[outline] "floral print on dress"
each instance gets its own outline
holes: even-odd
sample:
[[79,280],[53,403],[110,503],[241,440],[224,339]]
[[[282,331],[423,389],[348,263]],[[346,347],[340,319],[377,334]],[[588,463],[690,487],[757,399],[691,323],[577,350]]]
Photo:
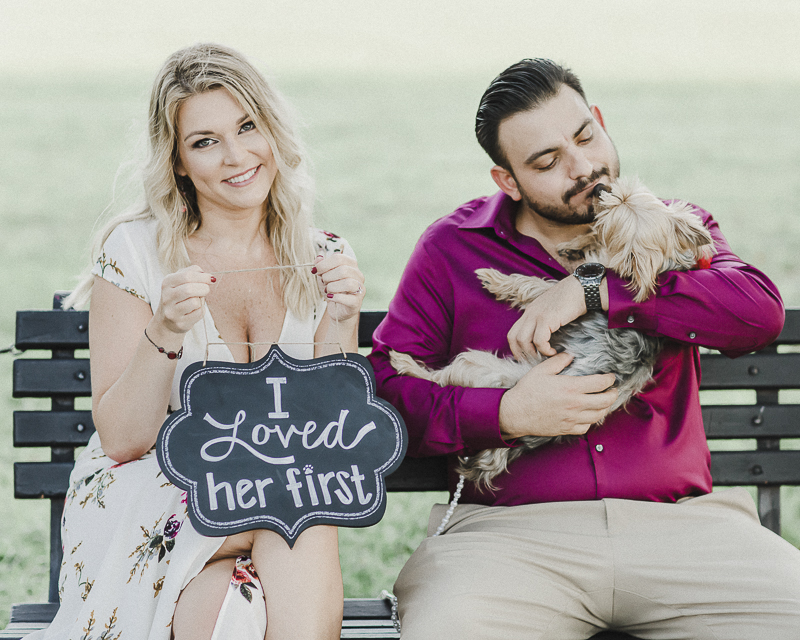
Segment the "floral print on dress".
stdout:
[[319,250],[323,250],[328,253],[339,253],[343,252],[343,246],[342,239],[335,234],[325,231],[321,231],[324,237],[324,244],[318,247]]
[[112,634],[117,622],[117,607],[113,611],[108,622],[104,625],[104,629],[100,635],[96,637],[92,634],[96,621],[94,615],[94,611],[91,612],[89,620],[86,627],[83,629],[84,633],[80,640],[118,640],[122,635],[121,631],[115,635]]
[[145,297],[132,288],[123,285],[109,278],[106,278],[104,274],[107,268],[111,270],[121,278],[125,277],[123,272],[117,265],[117,261],[107,257],[105,251],[103,251],[95,263],[100,266],[100,277],[102,277],[112,284],[134,296],[145,301]]
[[[79,503],[83,509],[90,503],[94,503],[100,508],[105,509],[104,497],[108,488],[115,480],[114,474],[109,471],[103,472],[98,472],[90,475],[83,480],[83,488],[89,487],[89,491]],[[73,499],[77,498],[78,487],[75,487],[70,497]]]
[[159,532],[159,525],[162,519],[163,515],[155,522],[152,532],[145,527],[140,525],[145,540],[127,557],[137,557],[131,570],[128,580],[129,583],[139,571],[143,576],[145,571],[149,566],[150,560],[157,555],[157,562],[164,560],[166,554],[172,551],[175,545],[175,538],[180,530],[182,522],[178,521],[176,514],[172,514]]
[[235,566],[231,581],[231,585],[235,588],[238,588],[239,593],[251,604],[253,600],[253,590],[260,592],[260,585],[254,565],[251,559],[246,556],[239,556],[236,560]]

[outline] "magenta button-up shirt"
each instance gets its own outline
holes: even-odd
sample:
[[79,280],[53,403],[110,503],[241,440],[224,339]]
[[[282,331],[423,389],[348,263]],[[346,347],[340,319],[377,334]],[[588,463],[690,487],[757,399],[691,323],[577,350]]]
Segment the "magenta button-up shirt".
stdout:
[[[765,276],[732,253],[716,222],[703,209],[696,210],[713,235],[717,251],[709,269],[662,274],[656,295],[642,303],[634,303],[622,279],[609,272],[609,326],[630,328],[669,338],[655,366],[654,380],[623,409],[609,415],[603,424],[565,442],[548,444],[515,460],[495,481],[497,492],[479,492],[468,482],[460,501],[494,505],[619,498],[670,502],[711,491],[710,457],[705,438],[698,395],[700,376],[698,345],[718,349],[732,357],[761,348],[773,341],[783,327],[784,313],[778,290]],[[406,353],[434,368],[440,368],[465,349],[487,350],[510,356],[506,334],[522,313],[497,300],[483,289],[473,271],[489,266],[505,273],[520,273],[559,280],[569,275],[534,239],[517,233],[513,223],[515,203],[502,193],[473,200],[430,226],[420,239],[405,270],[387,316],[374,334],[374,352],[368,356],[375,370],[379,394],[394,405],[404,417],[409,433],[408,454],[416,457],[442,455],[468,454],[483,449],[509,446],[501,437],[497,416],[504,389],[444,387],[420,379],[397,375],[388,362],[387,349]],[[451,465],[451,491],[456,481]]]

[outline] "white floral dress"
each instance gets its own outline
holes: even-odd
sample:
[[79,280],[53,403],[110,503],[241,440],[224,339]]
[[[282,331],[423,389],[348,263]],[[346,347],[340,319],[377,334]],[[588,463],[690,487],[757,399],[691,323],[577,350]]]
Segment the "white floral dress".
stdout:
[[[186,493],[169,482],[159,469],[154,449],[135,461],[119,464],[105,456],[96,433],[78,457],[70,481],[62,523],[64,557],[59,581],[60,609],[50,628],[28,636],[28,640],[170,640],[174,609],[180,593],[224,542],[223,537],[205,537],[196,532],[187,517]],[[136,221],[119,225],[107,240],[93,272],[148,303],[154,311],[159,303],[163,274],[156,255],[156,222]],[[249,558],[239,557],[212,639],[263,640],[266,628],[266,613],[262,588]],[[187,334],[173,382],[170,407],[179,408],[179,382],[186,365],[204,359],[208,334],[211,360],[233,361],[207,310],[206,317]],[[326,304],[321,300],[312,314],[304,320],[287,311],[280,337],[281,348],[294,358],[313,358],[313,338]],[[339,252],[354,255],[345,241],[329,233],[311,229],[313,241],[319,255]]]

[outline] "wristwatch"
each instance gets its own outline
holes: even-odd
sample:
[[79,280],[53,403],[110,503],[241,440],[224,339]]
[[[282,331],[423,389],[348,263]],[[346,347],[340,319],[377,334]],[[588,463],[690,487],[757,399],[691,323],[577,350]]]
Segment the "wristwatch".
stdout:
[[599,288],[604,277],[606,269],[602,264],[596,263],[585,263],[578,266],[575,270],[573,275],[577,278],[583,287],[587,311],[591,311],[602,310],[601,298]]

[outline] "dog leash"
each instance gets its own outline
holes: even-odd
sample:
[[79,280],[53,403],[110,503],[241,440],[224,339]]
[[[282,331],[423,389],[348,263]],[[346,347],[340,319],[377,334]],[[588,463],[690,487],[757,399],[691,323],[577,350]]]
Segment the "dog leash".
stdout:
[[[436,537],[441,535],[449,523],[460,498],[465,482],[465,476],[460,474],[458,483],[452,499],[446,512],[440,524],[432,537]],[[391,621],[396,631],[401,633],[401,625],[398,613],[398,601],[396,596],[387,590],[383,590],[380,595],[381,598],[387,600],[391,606]]]
[[442,521],[435,532],[432,537],[438,536],[442,534],[449,523],[450,520],[461,496],[465,481],[464,475],[459,475],[459,480],[452,499]]

